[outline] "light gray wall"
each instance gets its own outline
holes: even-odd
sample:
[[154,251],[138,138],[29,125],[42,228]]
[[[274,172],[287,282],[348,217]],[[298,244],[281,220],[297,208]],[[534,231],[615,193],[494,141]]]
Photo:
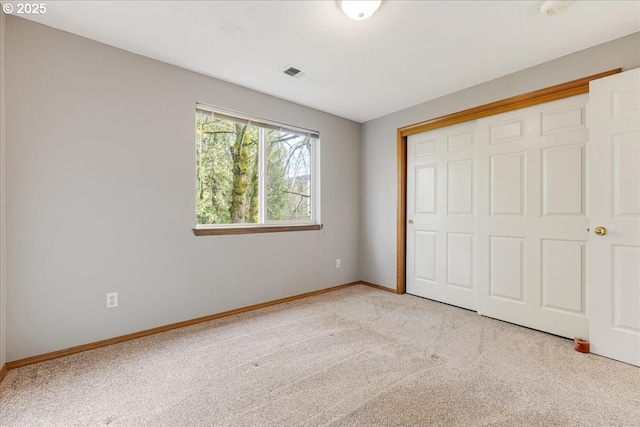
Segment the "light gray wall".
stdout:
[[396,288],[396,236],[397,182],[397,156],[396,133],[398,128],[426,120],[583,77],[616,68],[630,69],[640,67],[640,32],[629,36],[564,57],[428,102],[367,122],[362,127],[361,168],[362,187],[360,205],[362,211],[360,250],[360,279],[391,288]]
[[0,12],[0,369],[6,362],[6,261],[6,243],[5,186],[5,108],[4,101],[5,87],[4,83],[5,25],[5,14]]
[[[360,126],[356,123],[10,16],[6,21],[6,151],[8,254],[7,360],[10,361],[214,313],[358,280]],[[322,231],[195,237],[192,232],[195,220],[195,102],[201,102],[289,124],[321,131]],[[116,290],[119,294],[119,308],[106,309],[105,294]],[[342,258],[342,269],[334,268],[337,257]]]

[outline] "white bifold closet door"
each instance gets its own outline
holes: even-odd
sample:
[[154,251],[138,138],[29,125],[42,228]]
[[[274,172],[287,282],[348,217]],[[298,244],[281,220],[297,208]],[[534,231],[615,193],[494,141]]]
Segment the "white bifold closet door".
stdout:
[[406,287],[408,293],[432,299],[476,311],[476,275],[476,240],[475,236],[476,222],[476,146],[473,133],[475,121],[411,136],[407,140],[407,186]]
[[407,210],[406,285],[409,293],[477,311],[483,315],[568,337],[588,336],[586,285],[586,243],[588,238],[586,208],[586,149],[588,134],[585,120],[587,95],[580,95],[408,137],[407,158]]
[[640,68],[591,82],[590,94],[584,94],[410,136],[407,149],[407,215],[406,280],[408,293],[474,310],[480,314],[570,338],[581,337],[590,339],[592,352],[640,366]]
[[[594,81],[590,84],[589,122],[591,145],[589,153],[589,215],[592,232],[589,243],[589,312],[591,351],[595,353],[640,366],[640,68]],[[601,235],[594,234],[595,227],[603,227],[599,231]]]
[[478,178],[477,182],[478,310],[480,314],[570,338],[588,336],[586,285],[586,244],[589,237],[586,210],[586,154],[589,135],[586,123],[586,106],[589,96],[585,94],[479,119],[476,128]]

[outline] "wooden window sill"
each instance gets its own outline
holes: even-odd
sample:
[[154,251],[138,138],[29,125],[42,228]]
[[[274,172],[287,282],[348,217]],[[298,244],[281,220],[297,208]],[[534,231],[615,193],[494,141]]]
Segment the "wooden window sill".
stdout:
[[266,225],[252,226],[226,227],[194,228],[193,231],[196,236],[223,235],[248,234],[263,233],[301,231],[320,230],[323,228],[323,224],[307,224],[303,225]]

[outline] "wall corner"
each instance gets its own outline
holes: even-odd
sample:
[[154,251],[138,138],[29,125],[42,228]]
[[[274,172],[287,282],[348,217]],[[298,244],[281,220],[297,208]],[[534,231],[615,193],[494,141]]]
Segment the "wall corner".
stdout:
[[5,30],[6,18],[3,11],[0,15],[0,367],[4,367],[7,361],[6,358],[6,310],[7,306],[6,301],[6,216],[5,167],[5,69]]

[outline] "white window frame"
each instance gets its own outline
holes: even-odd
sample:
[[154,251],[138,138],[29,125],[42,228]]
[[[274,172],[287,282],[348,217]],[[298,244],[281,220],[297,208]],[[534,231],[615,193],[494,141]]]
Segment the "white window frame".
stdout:
[[[259,184],[258,223],[220,224],[196,224],[193,230],[196,235],[257,233],[277,231],[295,231],[318,230],[322,229],[320,218],[320,136],[319,132],[248,115],[225,109],[197,103],[195,114],[202,113],[232,121],[249,124],[259,128],[259,142],[258,146],[259,166],[258,176]],[[266,129],[278,130],[312,138],[310,173],[311,178],[310,199],[310,220],[268,220],[266,208],[266,179],[267,175],[266,166]],[[198,136],[196,128],[196,141]],[[194,208],[196,204],[194,199]]]

